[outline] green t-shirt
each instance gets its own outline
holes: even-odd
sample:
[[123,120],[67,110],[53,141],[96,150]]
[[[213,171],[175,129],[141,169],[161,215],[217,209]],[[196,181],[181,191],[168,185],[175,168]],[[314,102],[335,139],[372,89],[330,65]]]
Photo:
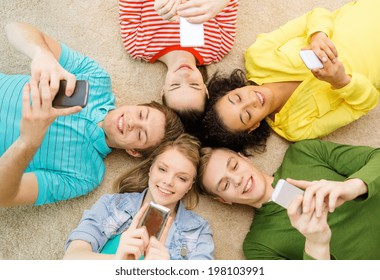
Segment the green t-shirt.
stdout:
[[[343,181],[349,178],[360,178],[368,185],[368,193],[366,197],[361,197],[345,203],[328,216],[328,222],[332,231],[330,254],[337,259],[380,259],[380,221],[379,217],[380,209],[380,149],[361,146],[353,146],[337,144],[318,140],[304,140],[290,146],[285,155],[282,164],[274,175],[274,186],[280,178],[288,178],[308,180],[317,180],[321,179]],[[247,259],[303,259],[305,239],[296,229],[291,226],[286,210],[273,202],[268,202],[255,211],[253,222],[244,242],[243,249]]]

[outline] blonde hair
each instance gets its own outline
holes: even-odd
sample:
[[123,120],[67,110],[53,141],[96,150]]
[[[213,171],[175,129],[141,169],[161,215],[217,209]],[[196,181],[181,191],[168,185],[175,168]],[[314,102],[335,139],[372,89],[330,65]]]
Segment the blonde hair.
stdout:
[[[141,192],[148,187],[149,176],[148,176],[150,168],[159,155],[170,149],[175,149],[185,156],[194,166],[196,171],[198,166],[200,158],[200,143],[197,138],[188,134],[184,133],[174,140],[165,141],[155,149],[149,157],[141,162],[133,168],[120,176],[114,183],[114,187],[115,191],[120,193]],[[196,207],[199,201],[199,198],[193,187],[190,190],[183,199],[187,209],[192,209]],[[194,181],[196,178],[196,173],[195,175]]]

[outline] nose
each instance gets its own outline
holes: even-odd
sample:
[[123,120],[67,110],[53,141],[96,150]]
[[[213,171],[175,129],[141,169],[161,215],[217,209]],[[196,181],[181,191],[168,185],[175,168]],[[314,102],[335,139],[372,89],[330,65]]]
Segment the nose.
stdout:
[[231,177],[233,182],[236,187],[239,187],[241,184],[243,180],[243,177],[241,175],[237,174],[231,174]]
[[129,118],[127,122],[127,127],[128,131],[134,130],[133,129],[135,125],[135,120],[134,122],[133,118]]
[[259,101],[257,96],[254,91],[250,90],[251,91],[247,91],[243,98],[242,103],[242,105],[246,107],[247,106],[253,105],[253,107],[255,107],[257,106]]
[[171,187],[173,186],[174,176],[170,174],[165,174],[167,175],[163,178],[163,182],[165,186]]

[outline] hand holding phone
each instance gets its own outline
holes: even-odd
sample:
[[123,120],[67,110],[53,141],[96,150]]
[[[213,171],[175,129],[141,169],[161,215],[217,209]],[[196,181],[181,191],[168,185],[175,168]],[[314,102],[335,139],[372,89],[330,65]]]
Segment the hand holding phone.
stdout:
[[204,45],[204,28],[203,23],[197,24],[191,23],[186,20],[186,18],[180,17],[180,45],[183,47],[200,47]]
[[271,197],[274,202],[287,209],[297,196],[305,194],[304,193],[304,191],[287,182],[286,180],[282,179],[280,179],[277,183]]
[[314,69],[318,68],[319,69],[323,68],[323,64],[322,63],[314,52],[315,51],[309,50],[301,50],[300,53],[301,58],[305,64],[308,69]]
[[162,234],[166,224],[170,215],[170,209],[167,208],[161,205],[157,204],[151,201],[147,210],[141,220],[138,226],[138,228],[144,226],[145,226],[148,232],[149,236],[155,236],[159,241]]
[[89,86],[88,81],[84,80],[78,80],[76,81],[76,85],[73,93],[70,97],[65,94],[67,84],[66,80],[61,80],[60,83],[59,89],[52,103],[53,107],[58,108],[64,108],[77,106],[84,107],[87,105],[89,90]]

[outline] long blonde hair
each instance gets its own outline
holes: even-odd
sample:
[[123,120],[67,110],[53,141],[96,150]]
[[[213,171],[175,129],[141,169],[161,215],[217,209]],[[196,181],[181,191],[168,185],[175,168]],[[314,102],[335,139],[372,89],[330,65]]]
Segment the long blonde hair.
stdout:
[[[159,155],[170,149],[176,149],[188,159],[194,166],[197,171],[200,158],[200,143],[197,138],[188,134],[184,133],[174,140],[165,141],[155,149],[149,157],[141,162],[133,168],[120,176],[114,183],[114,191],[121,193],[142,192],[148,185],[149,176],[148,176],[150,168]],[[188,209],[192,209],[196,207],[199,201],[199,198],[193,187],[190,190],[184,198],[185,206]],[[195,175],[194,181],[196,178],[196,173]]]

